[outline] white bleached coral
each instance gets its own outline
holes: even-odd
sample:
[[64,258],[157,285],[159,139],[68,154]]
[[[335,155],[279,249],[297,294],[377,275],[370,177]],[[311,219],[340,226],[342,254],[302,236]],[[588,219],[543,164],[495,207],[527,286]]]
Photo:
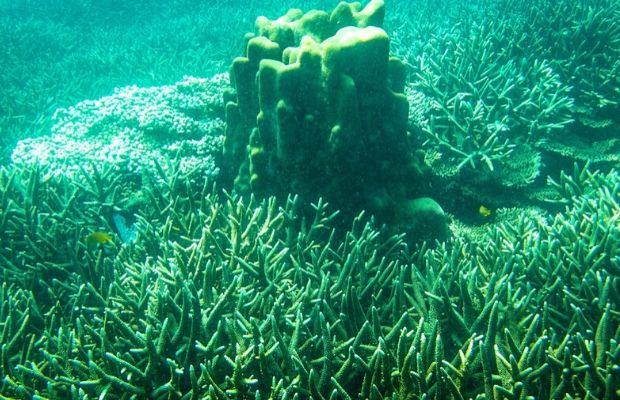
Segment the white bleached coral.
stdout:
[[122,171],[140,173],[147,172],[158,165],[167,166],[166,160],[178,158],[182,174],[192,174],[196,179],[212,177],[219,173],[214,161],[214,155],[219,152],[222,141],[224,123],[220,116],[223,110],[222,91],[229,81],[225,73],[209,79],[187,77],[173,85],[145,88],[133,86],[116,89],[112,95],[96,100],[83,101],[72,107],[57,110],[53,117],[55,122],[50,136],[23,140],[18,143],[12,155],[13,162],[18,165],[27,165],[37,162],[50,168],[51,173],[75,174],[82,168],[88,169],[103,162],[110,163]]

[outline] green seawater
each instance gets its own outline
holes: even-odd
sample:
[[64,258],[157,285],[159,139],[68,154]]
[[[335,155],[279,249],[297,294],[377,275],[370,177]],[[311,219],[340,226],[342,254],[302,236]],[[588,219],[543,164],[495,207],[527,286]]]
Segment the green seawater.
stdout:
[[0,0],[0,399],[612,399],[620,397],[620,74],[620,2],[613,0],[476,0],[469,2],[424,0],[347,3],[314,0],[258,1]]

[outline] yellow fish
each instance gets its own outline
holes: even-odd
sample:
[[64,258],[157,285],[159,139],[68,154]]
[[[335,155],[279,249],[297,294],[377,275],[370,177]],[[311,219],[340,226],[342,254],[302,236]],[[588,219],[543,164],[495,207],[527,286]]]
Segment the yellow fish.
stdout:
[[486,218],[491,216],[492,214],[492,210],[483,205],[480,205],[479,210],[478,210],[480,215]]
[[103,244],[108,243],[112,241],[112,237],[109,233],[98,231],[96,231],[91,233],[86,236],[85,240],[88,246],[94,246],[98,244]]

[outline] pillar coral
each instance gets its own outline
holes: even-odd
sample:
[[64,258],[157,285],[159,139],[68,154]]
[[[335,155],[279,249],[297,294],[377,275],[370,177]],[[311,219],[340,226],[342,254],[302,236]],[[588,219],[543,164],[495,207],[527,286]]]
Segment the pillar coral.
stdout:
[[363,9],[359,3],[341,2],[331,14],[315,10],[305,13],[295,9],[274,21],[260,16],[256,22],[256,34],[248,34],[245,55],[234,60],[231,75],[235,91],[226,105],[227,128],[224,155],[226,165],[225,176],[234,181],[235,189],[243,193],[254,193],[260,196],[295,193],[310,200],[323,196],[340,208],[356,213],[361,209],[368,209],[378,214],[389,215],[389,210],[416,194],[422,173],[421,166],[408,145],[407,128],[408,102],[403,93],[406,75],[405,66],[399,59],[389,57],[389,37],[380,27],[383,21],[384,7],[382,0],[373,0]]

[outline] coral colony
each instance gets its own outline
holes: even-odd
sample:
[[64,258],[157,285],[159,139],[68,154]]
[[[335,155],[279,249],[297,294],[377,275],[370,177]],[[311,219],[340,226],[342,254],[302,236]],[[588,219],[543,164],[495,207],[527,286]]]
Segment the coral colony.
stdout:
[[[232,62],[231,73],[204,79],[188,77],[173,85],[149,88],[127,87],[101,99],[57,110],[51,135],[21,141],[13,152],[13,164],[0,169],[0,399],[611,399],[620,397],[620,176],[614,167],[613,105],[602,94],[619,86],[616,77],[585,82],[576,60],[536,43],[544,25],[583,16],[583,30],[564,32],[563,40],[579,43],[590,25],[617,32],[606,15],[564,2],[536,2],[531,21],[509,20],[477,26],[458,26],[419,45],[420,57],[407,52],[384,29],[384,1],[372,0],[367,4],[341,2],[332,12],[292,10],[276,20],[258,17],[255,32],[245,36],[245,53]],[[595,131],[599,158],[581,164],[587,153],[574,144]],[[541,177],[558,157],[567,157],[570,168],[543,183]],[[616,60],[600,58],[584,67],[608,71]],[[548,57],[518,51],[528,45]],[[565,132],[577,123],[583,135]],[[471,202],[470,214],[455,205]],[[619,8],[604,2],[616,17]]]

